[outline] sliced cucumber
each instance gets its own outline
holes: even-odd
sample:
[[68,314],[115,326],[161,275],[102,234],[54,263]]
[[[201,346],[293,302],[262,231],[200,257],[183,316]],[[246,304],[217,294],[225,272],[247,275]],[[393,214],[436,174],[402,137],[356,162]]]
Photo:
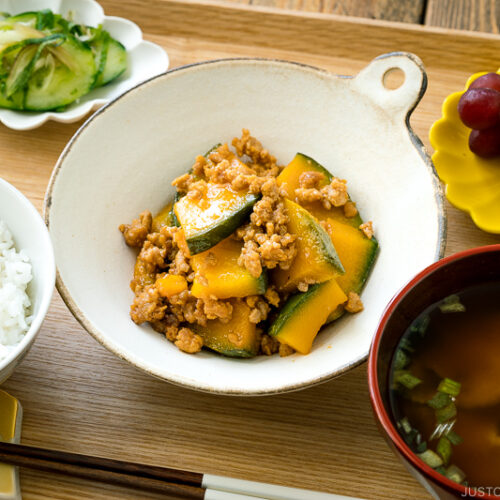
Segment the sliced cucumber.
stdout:
[[106,84],[117,78],[125,72],[127,68],[127,53],[125,48],[121,43],[107,35],[97,42],[95,49],[98,54],[96,58],[96,67],[99,60],[98,74],[97,72],[94,86],[98,87]]
[[73,102],[96,86],[104,85],[121,75],[127,69],[127,53],[122,44],[111,37],[107,31],[75,23],[47,9],[34,12],[26,12],[0,20],[0,107],[22,110],[44,111],[61,108]]
[[[73,36],[67,36],[65,41],[61,46],[47,54],[47,63],[34,72],[28,83],[26,93],[24,109],[29,110],[52,110],[70,104],[88,92],[91,88],[93,81],[95,70],[94,58],[91,50]],[[52,66],[50,57],[56,59],[54,67]]]

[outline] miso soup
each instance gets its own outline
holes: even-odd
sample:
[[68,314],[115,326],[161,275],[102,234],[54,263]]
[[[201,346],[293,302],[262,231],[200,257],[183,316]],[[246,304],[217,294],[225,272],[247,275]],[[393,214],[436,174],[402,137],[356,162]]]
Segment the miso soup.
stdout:
[[392,360],[390,381],[391,408],[400,434],[413,451],[429,465],[454,481],[476,487],[500,487],[500,281],[489,285],[467,289],[460,293],[446,298],[425,310],[411,325],[403,336]]

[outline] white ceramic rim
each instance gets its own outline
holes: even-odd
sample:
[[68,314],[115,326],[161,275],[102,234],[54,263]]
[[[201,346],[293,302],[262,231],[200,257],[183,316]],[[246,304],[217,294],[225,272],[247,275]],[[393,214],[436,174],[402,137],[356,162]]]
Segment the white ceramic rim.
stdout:
[[[181,377],[164,378],[156,374],[144,363],[133,360],[125,353],[115,348],[106,340],[105,335],[91,324],[73,299],[58,270],[56,270],[56,287],[67,306],[82,327],[104,347],[122,360],[126,361],[142,371],[152,376],[179,386],[211,394],[241,396],[260,396],[278,394],[296,391],[319,384],[340,376],[363,363],[368,358],[369,346],[365,354],[332,373],[310,380],[272,390],[219,390],[202,386],[194,385],[192,381]],[[339,78],[354,78],[350,75],[337,75],[320,68],[302,63],[276,59],[260,58],[224,58],[214,60],[198,62],[174,68],[162,74],[154,76],[130,89],[99,109],[84,122],[67,144],[60,156],[52,173],[47,189],[44,202],[44,217],[47,228],[50,228],[50,210],[52,202],[52,193],[57,177],[66,157],[81,133],[112,106],[140,88],[157,79],[169,77],[177,73],[197,70],[201,67],[215,64],[229,65],[241,63],[250,63],[298,67],[317,73],[320,77]],[[420,101],[427,88],[427,76],[420,59],[411,53],[403,52],[392,52],[376,57],[380,59],[395,56],[406,56],[416,63],[421,69],[424,77],[421,89],[415,100],[414,105],[410,107],[405,118],[405,123],[412,143],[419,153],[429,172],[433,185],[438,213],[438,243],[435,253],[435,262],[443,257],[446,243],[447,224],[445,210],[443,189],[431,159],[419,137],[413,131],[409,122],[410,116]]]
[[39,331],[46,315],[51,302],[56,278],[56,269],[54,252],[49,233],[44,221],[35,207],[19,190],[0,177],[0,191],[9,191],[16,199],[19,203],[23,205],[28,212],[30,217],[38,223],[42,229],[43,239],[40,243],[40,247],[46,255],[45,264],[47,266],[46,270],[50,277],[43,286],[42,296],[38,313],[33,319],[30,327],[19,344],[0,362],[0,372],[24,353],[25,349],[31,344]]

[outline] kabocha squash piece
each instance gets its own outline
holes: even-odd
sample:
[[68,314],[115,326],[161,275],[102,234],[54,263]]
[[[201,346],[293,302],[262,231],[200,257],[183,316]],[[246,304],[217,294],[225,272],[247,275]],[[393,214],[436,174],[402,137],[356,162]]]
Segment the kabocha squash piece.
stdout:
[[191,264],[196,273],[191,292],[197,298],[212,296],[222,299],[237,297],[245,297],[265,293],[267,286],[267,276],[265,270],[259,278],[254,278],[246,268],[238,265],[238,259],[241,253],[243,243],[229,237],[207,251],[194,255],[191,259]]
[[193,200],[185,196],[175,203],[174,208],[175,215],[184,231],[186,239],[191,255],[194,255],[209,249],[233,233],[238,227],[242,225],[252,210],[254,204],[258,200],[258,196],[244,191],[236,191],[228,185],[215,184],[209,182],[204,196],[198,200]]
[[170,227],[176,225],[174,219],[175,215],[173,211],[173,203],[171,202],[161,209],[159,213],[153,218],[152,225],[152,232],[158,232],[164,227]]
[[289,199],[294,200],[295,198],[295,189],[299,188],[299,178],[302,173],[310,171],[320,172],[325,176],[324,180],[319,184],[322,186],[327,185],[332,179],[331,173],[313,159],[301,153],[297,153],[294,158],[280,174],[277,178],[277,181],[286,192]]
[[[360,293],[369,275],[374,263],[378,248],[378,243],[375,238],[368,239],[361,230],[329,218],[326,222],[327,231],[330,236],[345,270],[345,274],[337,278],[338,284],[347,295],[350,292]],[[342,315],[343,311],[342,305],[337,310],[333,311],[328,320],[330,322]]]
[[197,325],[190,327],[203,338],[204,346],[226,356],[246,358],[252,357],[258,354],[260,342],[260,337],[257,331],[256,325],[249,321],[250,309],[248,305],[241,299],[235,299],[232,301],[233,307],[232,319],[227,323],[223,323],[219,320],[209,320],[205,326]]
[[[299,178],[302,173],[310,171],[320,172],[325,176],[324,180],[320,183],[320,187],[324,186],[330,183],[333,178],[332,174],[325,168],[313,159],[301,153],[297,153],[294,158],[284,170],[280,174],[277,178],[277,181],[286,192],[289,199],[295,202],[295,189],[299,188]],[[302,203],[307,210],[319,220],[324,220],[327,218],[331,218],[352,226],[357,228],[362,222],[361,218],[358,213],[355,217],[349,218],[345,216],[343,207],[333,207],[329,209],[324,208],[320,202]]]
[[285,198],[285,205],[289,219],[288,229],[290,233],[296,235],[297,253],[289,269],[275,269],[273,273],[273,281],[281,291],[294,291],[300,282],[319,283],[332,279],[344,273],[344,269],[329,235],[312,215],[301,206]]
[[188,289],[187,280],[182,276],[176,275],[170,275],[168,274],[162,277],[161,277],[156,280],[156,286],[161,296],[169,298],[182,292]]
[[300,353],[307,354],[311,351],[312,344],[321,327],[326,321],[330,313],[348,299],[334,278],[329,281],[311,286],[307,292],[298,293],[290,297],[269,329],[269,335],[290,346]]

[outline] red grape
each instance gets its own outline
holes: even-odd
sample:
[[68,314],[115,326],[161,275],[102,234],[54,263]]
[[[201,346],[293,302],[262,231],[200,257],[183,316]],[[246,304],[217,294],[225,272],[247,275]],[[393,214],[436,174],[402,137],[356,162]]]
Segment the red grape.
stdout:
[[467,127],[478,130],[490,128],[497,124],[500,119],[500,93],[492,89],[482,88],[470,89],[462,95],[458,105],[458,110],[461,120]]
[[500,125],[484,130],[472,130],[469,139],[469,147],[471,151],[479,156],[486,158],[491,158],[496,156],[500,156]]
[[500,92],[500,74],[491,72],[484,75],[474,80],[469,87],[469,89],[480,88],[486,88],[493,89]]

